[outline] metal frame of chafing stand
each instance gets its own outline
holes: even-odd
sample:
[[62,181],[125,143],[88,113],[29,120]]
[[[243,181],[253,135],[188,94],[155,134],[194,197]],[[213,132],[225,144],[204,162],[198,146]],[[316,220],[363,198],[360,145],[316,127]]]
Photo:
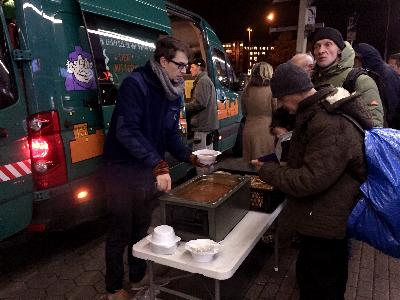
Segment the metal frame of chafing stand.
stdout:
[[[153,266],[154,262],[148,259],[149,283],[149,290],[150,300],[156,300],[156,288],[162,292],[163,292],[177,296],[183,299],[194,300],[203,300],[201,299],[182,292],[160,286],[154,283],[154,273]],[[274,239],[274,271],[278,273],[279,269],[278,265],[279,263],[279,250],[278,248],[279,244],[278,227],[279,219],[279,215],[274,222],[276,222],[275,226]],[[214,300],[221,300],[220,280],[214,278]],[[189,274],[166,278],[171,281],[182,278],[193,276],[194,274],[191,273]]]

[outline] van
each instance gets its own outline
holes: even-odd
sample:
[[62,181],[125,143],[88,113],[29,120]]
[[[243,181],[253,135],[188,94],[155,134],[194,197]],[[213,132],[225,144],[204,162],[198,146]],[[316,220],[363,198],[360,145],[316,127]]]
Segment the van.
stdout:
[[[186,42],[196,56],[201,57],[207,62],[207,71],[216,88],[218,110],[219,128],[214,147],[222,152],[231,149],[234,145],[241,116],[240,103],[235,75],[219,39],[209,24],[201,17],[185,9],[160,0],[126,1],[114,2],[106,0],[79,0],[51,1],[3,0],[0,9],[0,188],[0,241],[26,228],[32,231],[59,230],[96,218],[106,212],[104,183],[101,172],[103,146],[114,106],[119,85],[130,72],[147,61],[153,54],[155,43],[161,36],[172,35]],[[174,181],[184,178],[191,165],[180,163],[168,155]],[[192,143],[183,105],[180,120],[182,138]],[[193,78],[188,74],[185,78],[185,101],[189,100]]]

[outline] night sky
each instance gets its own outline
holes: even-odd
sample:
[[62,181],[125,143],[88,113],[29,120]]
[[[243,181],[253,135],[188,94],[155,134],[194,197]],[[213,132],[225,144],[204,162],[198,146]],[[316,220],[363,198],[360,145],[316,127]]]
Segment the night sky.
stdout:
[[[297,25],[298,7],[298,0],[272,5],[272,0],[174,0],[169,2],[177,4],[202,16],[214,29],[223,42],[229,42],[235,40],[242,40],[248,43],[248,34],[245,29],[249,26],[253,27],[252,43],[264,44],[275,40],[279,34],[269,34],[269,26],[284,26]],[[384,50],[387,13],[386,1],[380,0],[353,0],[353,4],[348,0],[315,0],[317,8],[317,22],[324,22],[326,26],[336,27],[346,38],[347,17],[355,11],[359,11],[357,42],[366,42],[372,44],[383,54]],[[388,54],[400,51],[400,36],[398,32],[400,27],[400,0],[391,0],[392,4],[391,10],[390,29],[388,43]],[[277,17],[273,25],[269,25],[265,20],[267,12],[274,10]]]

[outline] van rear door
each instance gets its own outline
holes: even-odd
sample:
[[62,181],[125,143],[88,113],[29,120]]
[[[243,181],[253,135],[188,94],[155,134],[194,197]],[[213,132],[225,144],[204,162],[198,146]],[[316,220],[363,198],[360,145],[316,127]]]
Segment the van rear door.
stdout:
[[0,5],[0,20],[1,24],[0,29],[0,192],[0,241],[23,229],[30,223],[32,215],[32,192],[33,188],[30,164],[30,153],[27,141],[26,120],[27,111],[23,91],[20,80],[15,75],[19,73],[12,59],[12,45],[15,45],[15,40],[11,41],[10,36],[14,38],[13,34],[9,35],[9,32],[14,33],[15,24],[10,20],[6,20],[3,13],[2,7]]
[[112,1],[106,0],[80,0],[80,6],[84,16],[85,24],[94,58],[100,91],[100,99],[102,106],[105,129],[107,133],[109,124],[116,99],[118,89],[124,78],[135,68],[143,65],[152,57],[155,47],[155,43],[160,36],[171,33],[169,20],[166,13],[164,1],[158,0],[154,0],[146,2],[138,1],[122,1],[116,6]]

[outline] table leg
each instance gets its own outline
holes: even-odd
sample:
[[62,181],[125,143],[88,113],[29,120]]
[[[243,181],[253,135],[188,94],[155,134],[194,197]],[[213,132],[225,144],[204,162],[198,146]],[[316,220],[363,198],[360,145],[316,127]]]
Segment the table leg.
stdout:
[[274,271],[278,273],[279,267],[278,268],[279,263],[279,217],[277,217],[276,222],[276,227],[274,237]]
[[148,261],[148,265],[149,283],[149,292],[150,300],[155,300],[155,291],[154,278],[153,267],[153,263],[152,261]]
[[220,281],[216,279],[215,280],[215,300],[220,300]]

